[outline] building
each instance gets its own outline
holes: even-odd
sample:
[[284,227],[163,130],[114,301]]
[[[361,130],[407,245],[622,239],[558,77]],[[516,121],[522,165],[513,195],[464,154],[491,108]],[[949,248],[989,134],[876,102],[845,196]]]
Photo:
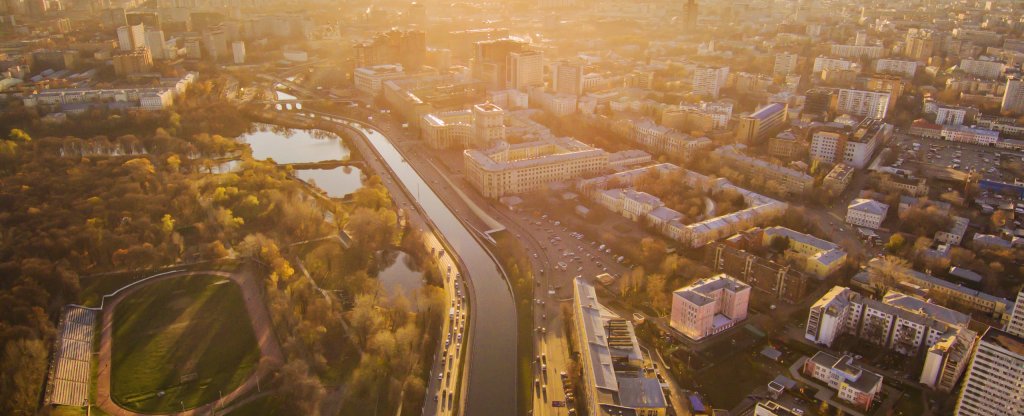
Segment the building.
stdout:
[[820,56],[815,59],[812,68],[812,73],[818,74],[824,71],[835,70],[851,70],[857,68],[857,64],[849,60]]
[[412,71],[418,70],[426,61],[426,41],[424,32],[416,30],[403,31],[399,30],[393,30],[375,35],[370,41],[356,43],[353,47],[355,55],[355,67],[372,67],[380,65],[390,65],[399,64]]
[[729,75],[729,67],[720,67],[698,66],[694,69],[692,81],[693,92],[700,95],[716,99],[718,98],[720,89],[724,87]]
[[1024,289],[1018,295],[1014,306],[1013,311],[1005,330],[1009,333],[1016,336],[1024,337]]
[[1006,82],[1005,89],[1001,103],[1001,111],[1005,113],[1018,114],[1024,113],[1024,80],[1019,77],[1008,77]]
[[431,148],[438,149],[452,148],[485,147],[497,142],[505,140],[504,110],[492,103],[475,105],[471,110],[466,110],[427,114],[422,117],[420,125],[421,137]]
[[773,74],[776,75],[783,76],[796,73],[799,55],[790,53],[783,53],[781,54],[776,54],[773,69]]
[[875,373],[863,369],[853,364],[853,356],[845,355],[838,358],[825,352],[818,352],[812,357],[807,359],[803,367],[803,373],[816,379],[826,383],[829,387],[838,391],[838,397],[864,411],[868,411],[881,390],[883,377]]
[[699,340],[730,328],[747,317],[747,310],[751,286],[728,275],[719,274],[707,279],[701,279],[688,286],[675,290],[672,297],[672,308],[670,322],[671,327],[694,340]]
[[986,79],[998,79],[1006,69],[1006,64],[997,61],[963,58],[960,63],[959,69],[970,75]]
[[754,289],[789,303],[799,302],[806,292],[808,276],[797,270],[757,256],[747,251],[723,243],[719,243],[708,249],[705,256],[705,262],[715,273],[725,273],[738,279],[750,285]]
[[920,62],[925,62],[933,56],[933,52],[935,45],[935,41],[930,30],[918,29],[910,29],[906,35],[904,45],[904,55],[909,58],[913,59]]
[[1024,414],[1024,398],[1021,394],[1021,387],[1024,383],[1024,338],[990,327],[979,340],[965,378],[954,412],[955,416],[973,416],[1020,415]]
[[851,181],[854,173],[854,168],[843,163],[837,163],[830,171],[823,180],[823,188],[830,191],[832,195],[836,196],[844,192]]
[[908,173],[906,174],[902,173],[882,173],[878,186],[883,192],[894,192],[915,197],[919,197],[927,195],[930,189],[927,184],[927,180],[923,177],[918,178]]
[[807,114],[816,117],[826,118],[833,107],[832,102],[835,95],[835,90],[828,88],[814,88],[805,92],[805,101],[801,116]]
[[838,98],[836,106],[837,113],[870,118],[882,119],[886,116],[890,102],[891,94],[886,92],[879,92],[849,89],[839,89]]
[[936,109],[936,118],[935,123],[941,125],[963,125],[968,112],[968,108],[953,106],[938,106]]
[[584,67],[582,63],[578,61],[560,61],[552,64],[552,71],[551,90],[557,94],[564,94],[576,96],[581,96],[584,90],[583,85]]
[[382,91],[383,85],[386,81],[402,78],[407,76],[402,66],[396,65],[385,64],[368,67],[356,68],[353,75],[355,88],[364,93],[372,95],[376,95]]
[[957,246],[961,244],[969,224],[969,220],[966,218],[958,216],[953,216],[954,221],[949,230],[941,230],[936,232],[934,238],[935,241],[940,243],[947,244],[951,246]]
[[857,58],[878,59],[883,57],[885,53],[885,48],[881,46],[869,45],[831,45],[830,50],[830,55],[845,58]]
[[848,210],[845,221],[855,226],[864,227],[874,229],[879,229],[887,214],[889,206],[883,203],[869,199],[857,198],[848,205]]
[[509,53],[509,67],[507,84],[509,88],[514,89],[523,90],[531,86],[544,86],[543,67],[544,67],[543,58],[543,53],[536,51],[522,51]]
[[794,252],[800,258],[805,258],[804,271],[820,278],[827,277],[839,269],[845,263],[846,253],[837,244],[784,227],[777,226],[765,228],[762,234],[762,245],[770,245],[775,238],[782,238],[788,241],[787,251]]
[[988,146],[993,145],[999,140],[999,132],[995,131],[959,125],[947,125],[942,128],[941,137],[944,139],[950,141]]
[[875,74],[865,79],[865,89],[868,91],[890,93],[889,102],[887,108],[894,108],[899,97],[903,94],[905,87],[905,83],[903,79],[898,76],[885,74]]
[[127,25],[118,27],[117,31],[118,45],[119,50],[126,52],[141,48],[146,46],[145,28],[141,23],[136,25]]
[[880,73],[897,75],[909,78],[913,78],[916,73],[918,65],[917,61],[902,60],[894,59],[880,59],[875,62],[875,68],[876,72]]
[[[538,141],[510,144],[500,141],[491,148],[480,150],[473,149],[464,151],[464,162],[466,178],[482,196],[490,198],[499,198],[506,195],[523,193],[538,189],[554,182],[563,181],[596,174],[608,168],[608,155],[605,151],[589,146],[572,138],[546,138]],[[496,129],[494,125],[489,124],[480,128]]]
[[873,276],[880,276],[891,275],[899,285],[907,286],[918,290],[925,291],[938,299],[947,299],[944,303],[948,307],[969,312],[978,316],[985,316],[994,320],[1008,323],[1014,306],[1010,301],[908,268],[896,266],[892,272],[886,272],[887,268],[883,266],[887,261],[882,258],[874,258],[869,261],[866,273],[869,286],[877,291],[883,291],[888,289],[888,283]]
[[232,55],[234,64],[244,64],[246,61],[246,55],[245,42],[240,40],[238,41],[232,42]]
[[748,116],[741,117],[737,128],[736,141],[741,143],[754,144],[762,141],[774,134],[785,127],[787,120],[787,114],[788,108],[786,104],[780,103],[773,103],[760,108]]
[[760,401],[755,406],[753,416],[802,416],[804,412],[795,408],[790,408],[786,406],[770,400],[766,401]]
[[196,73],[189,73],[180,78],[160,79],[160,87],[95,89],[73,88],[44,90],[28,94],[21,100],[26,107],[40,107],[45,110],[55,110],[67,113],[80,113],[92,108],[114,108],[118,109],[133,108],[148,110],[159,110],[168,108],[173,104],[174,98],[181,95],[196,79]]
[[816,130],[812,135],[809,155],[811,159],[827,163],[844,163],[858,169],[864,169],[874,156],[876,151],[892,136],[893,127],[876,119],[866,119],[851,129],[846,127],[840,128],[828,127]]
[[474,77],[484,82],[488,89],[503,89],[508,87],[510,53],[526,51],[526,42],[511,38],[476,42],[472,71]]
[[145,29],[145,45],[150,51],[153,60],[163,60],[171,58],[166,48],[166,41],[163,31],[154,27],[152,28],[147,26]]
[[802,147],[801,143],[792,132],[785,131],[769,139],[769,154],[775,156],[787,159],[792,159],[797,155]]
[[213,61],[217,61],[229,58],[229,54],[228,35],[225,26],[222,24],[209,27],[202,31],[202,43],[206,53],[205,57]]
[[650,359],[644,356],[639,346],[632,323],[615,315],[599,303],[593,286],[576,277],[573,281],[573,335],[580,354],[579,364],[582,375],[583,396],[590,416],[623,415],[665,416],[668,405],[659,380],[655,377]]
[[965,330],[960,330],[949,336],[945,336],[929,348],[926,354],[925,363],[919,379],[921,383],[933,389],[947,393],[951,392],[963,373],[970,359],[977,337],[973,331]]
[[802,194],[811,190],[815,179],[808,174],[746,155],[742,151],[742,145],[726,145],[714,150],[711,155],[726,165],[743,173],[755,177],[759,177],[777,184],[782,191],[792,194]]
[[148,48],[144,47],[133,51],[123,52],[119,52],[113,56],[113,64],[116,76],[124,77],[152,72],[153,66],[153,59]]

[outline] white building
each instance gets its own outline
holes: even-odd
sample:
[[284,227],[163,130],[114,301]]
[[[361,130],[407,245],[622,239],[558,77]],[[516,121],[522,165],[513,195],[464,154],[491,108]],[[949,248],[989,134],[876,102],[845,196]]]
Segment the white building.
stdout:
[[995,131],[956,125],[943,126],[941,134],[942,138],[949,141],[989,146],[995,144],[999,139],[999,132]]
[[892,59],[880,59],[875,62],[875,72],[893,74],[908,77],[912,77],[916,74],[918,63],[916,61]]
[[490,103],[477,105],[470,110],[463,110],[428,114],[423,116],[420,122],[421,136],[428,146],[435,149],[479,147],[483,147],[505,140],[504,111],[499,107]]
[[724,86],[728,78],[729,71],[729,67],[717,67],[699,66],[694,69],[692,84],[694,93],[718,99],[720,89]]
[[234,64],[244,64],[246,60],[246,52],[245,45],[244,41],[239,40],[232,42],[232,55]]
[[578,96],[582,95],[584,90],[583,81],[583,64],[578,62],[560,61],[552,65],[552,81],[551,90],[556,93]]
[[1001,110],[1006,113],[1019,114],[1024,113],[1024,81],[1019,77],[1009,77],[1006,82],[1004,94],[1001,103]]
[[1004,63],[995,61],[988,60],[970,59],[966,58],[961,60],[959,68],[968,74],[987,79],[998,79],[1005,70],[1006,66]]
[[953,216],[953,224],[949,230],[941,231],[943,230],[937,231],[934,237],[934,241],[955,246],[956,246],[961,244],[969,224],[969,220],[966,218],[958,216]]
[[135,25],[122,26],[117,29],[118,46],[121,51],[131,51],[135,49],[145,47],[146,45],[145,29],[142,23]]
[[869,45],[831,45],[830,53],[831,55],[845,58],[860,58],[877,59],[883,57],[885,53],[885,48],[881,46]]
[[831,388],[837,390],[839,398],[854,405],[862,410],[868,410],[881,389],[883,380],[882,376],[853,365],[853,356],[845,355],[838,358],[825,352],[818,352],[812,357],[806,360],[803,369],[804,373],[816,379],[824,382]]
[[1006,332],[1019,337],[1024,337],[1024,289],[1018,295],[1015,304],[1012,315],[1006,327]]
[[938,106],[936,109],[936,119],[935,123],[941,125],[963,125],[967,113],[967,109],[962,107]]
[[775,54],[775,60],[773,70],[773,74],[778,75],[787,75],[795,73],[797,69],[798,55],[789,53]]
[[406,75],[401,65],[395,64],[385,64],[369,67],[356,68],[354,72],[354,80],[355,88],[360,91],[367,94],[374,95],[378,94],[382,89],[384,82],[404,77]]
[[837,110],[840,114],[847,114],[855,116],[866,117],[881,119],[885,118],[887,112],[891,94],[887,92],[878,92],[849,89],[840,89],[838,97]]
[[538,141],[512,144],[500,141],[492,147],[484,150],[469,149],[464,151],[464,166],[466,178],[483,197],[494,198],[536,190],[553,182],[570,180],[584,176],[597,174],[608,167],[608,154],[604,151],[570,138],[545,138]]
[[877,150],[881,148],[893,133],[893,126],[875,119],[866,119],[852,129],[824,129],[813,132],[809,153],[810,159],[833,164],[843,163],[858,169],[864,169],[874,156]]
[[881,228],[881,224],[885,220],[889,206],[883,203],[869,199],[858,198],[848,205],[848,210],[846,218],[846,222],[855,226],[877,229]]
[[856,69],[854,68],[858,65],[851,61],[843,59],[818,56],[814,61],[812,72],[816,74],[820,73],[824,71],[847,70]]
[[696,340],[721,332],[746,319],[751,286],[723,273],[710,278],[698,280],[689,286],[678,289],[673,292],[670,326],[690,338]]
[[989,328],[978,342],[957,402],[954,414],[958,416],[1015,416],[1024,415],[1024,397],[1021,393],[1024,385],[1024,339],[995,328]]

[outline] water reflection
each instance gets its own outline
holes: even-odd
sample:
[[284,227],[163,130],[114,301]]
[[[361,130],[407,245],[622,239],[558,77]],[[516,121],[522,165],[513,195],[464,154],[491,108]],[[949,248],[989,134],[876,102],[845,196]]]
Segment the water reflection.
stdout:
[[329,160],[349,160],[350,152],[341,138],[332,133],[320,130],[312,130],[290,129],[263,124],[259,124],[253,132],[239,136],[238,140],[249,144],[252,149],[254,158],[258,160],[272,159],[279,164],[318,162]]
[[344,166],[331,169],[303,169],[295,171],[295,175],[301,179],[312,184],[326,192],[329,197],[336,198],[341,198],[355,191],[362,186],[362,172],[359,168],[350,166]]
[[414,292],[423,286],[423,277],[422,272],[416,270],[415,260],[406,253],[399,251],[395,251],[384,255],[381,260],[383,264],[390,264],[379,272],[378,277],[381,287],[390,295],[396,295],[401,292],[407,297],[411,297]]

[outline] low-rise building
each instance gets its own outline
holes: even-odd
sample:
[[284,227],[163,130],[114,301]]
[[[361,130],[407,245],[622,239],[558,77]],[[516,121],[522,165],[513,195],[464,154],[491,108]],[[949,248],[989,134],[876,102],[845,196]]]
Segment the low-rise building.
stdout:
[[999,139],[999,132],[995,131],[958,125],[947,125],[942,128],[941,137],[946,140],[956,142],[989,146],[995,144]]
[[854,405],[859,409],[865,411],[869,410],[876,397],[881,391],[883,376],[863,369],[853,364],[853,356],[845,355],[838,358],[825,352],[818,352],[812,357],[806,360],[803,369],[804,374],[826,383],[830,388],[837,390],[839,398]]
[[894,192],[915,197],[924,196],[928,194],[929,190],[926,179],[922,177],[920,178],[907,174],[902,174],[882,173],[879,182],[879,188],[884,192]]
[[801,143],[792,132],[785,131],[776,135],[774,138],[769,139],[769,154],[779,157],[788,159],[796,156],[802,147]]
[[420,125],[421,136],[431,148],[438,149],[457,147],[464,148],[473,146],[482,147],[505,140],[504,110],[494,104],[486,103],[475,105],[472,109],[428,114],[422,117]]
[[950,228],[951,229],[937,231],[934,237],[934,241],[954,246],[961,245],[970,221],[967,218],[958,216],[953,216],[953,223]]
[[852,179],[854,172],[854,168],[843,163],[837,163],[830,171],[823,180],[823,187],[834,195],[838,195],[845,191]]
[[742,154],[743,145],[725,145],[712,152],[713,156],[728,166],[745,174],[760,177],[778,184],[783,191],[793,194],[802,194],[810,190],[813,186],[814,178],[802,172]]
[[514,144],[500,142],[492,147],[484,150],[470,149],[464,151],[464,163],[466,179],[485,197],[494,198],[536,190],[553,182],[563,181],[596,174],[608,168],[608,155],[604,150],[592,147],[571,138],[549,138],[536,141]]
[[873,229],[879,229],[887,216],[889,205],[869,199],[857,198],[848,205],[848,210],[846,218],[846,222],[853,225]]
[[580,353],[579,363],[582,375],[583,398],[591,415],[607,415],[626,414],[652,416],[666,416],[668,405],[659,380],[655,377],[649,357],[645,357],[639,346],[632,323],[615,315],[599,303],[594,287],[579,277],[573,280],[573,335]]
[[842,266],[846,258],[846,253],[837,244],[784,227],[777,226],[763,229],[763,239],[762,244],[769,245],[776,238],[788,239],[788,249],[806,259],[802,269],[806,272],[822,278],[832,274]]
[[816,160],[828,163],[844,163],[859,169],[864,169],[874,156],[876,151],[892,136],[893,126],[874,119],[866,119],[852,128],[828,127],[816,130],[813,134],[809,153],[812,160]]
[[707,279],[701,279],[686,287],[673,291],[670,326],[695,341],[730,328],[747,317],[747,310],[750,293],[750,286],[728,275],[720,274]]

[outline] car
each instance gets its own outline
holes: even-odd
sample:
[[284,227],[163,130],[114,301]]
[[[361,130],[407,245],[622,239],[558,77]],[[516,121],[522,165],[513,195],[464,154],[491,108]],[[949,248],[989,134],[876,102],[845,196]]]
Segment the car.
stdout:
[[441,380],[442,380],[444,376],[443,372],[438,374],[438,378],[436,379]]

